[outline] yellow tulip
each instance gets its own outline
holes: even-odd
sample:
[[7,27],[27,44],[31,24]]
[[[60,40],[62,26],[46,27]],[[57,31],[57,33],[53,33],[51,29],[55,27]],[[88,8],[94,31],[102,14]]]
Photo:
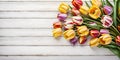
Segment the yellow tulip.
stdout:
[[99,38],[94,38],[92,39],[91,39],[89,43],[91,47],[97,47],[99,44]]
[[90,7],[89,14],[90,17],[94,19],[95,19],[99,18],[101,14],[101,9],[100,11],[99,7],[94,5],[95,6]]
[[63,33],[64,38],[67,40],[73,39],[75,36],[75,31],[71,29],[67,30]]
[[77,27],[77,32],[79,36],[87,36],[89,33],[89,29],[85,26],[81,26]]
[[81,14],[86,15],[88,14],[89,8],[86,6],[81,6],[79,10]]
[[112,39],[112,37],[108,34],[103,34],[101,35],[103,36],[99,37],[100,44],[103,45],[107,45],[111,43]]
[[92,0],[92,5],[95,5],[99,7],[102,5],[101,0]]
[[53,37],[57,38],[58,37],[62,36],[62,29],[60,28],[55,28],[57,29],[53,29],[52,33],[53,31]]
[[59,7],[58,10],[59,8],[59,12],[63,13],[67,13],[69,9],[69,8],[68,4],[67,4],[63,2],[62,2]]

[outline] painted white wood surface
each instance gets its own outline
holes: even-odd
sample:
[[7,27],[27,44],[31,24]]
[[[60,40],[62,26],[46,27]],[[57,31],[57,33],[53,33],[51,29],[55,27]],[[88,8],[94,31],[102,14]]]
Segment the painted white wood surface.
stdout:
[[[67,41],[62,37],[59,39],[54,39],[51,32],[52,30],[52,23],[55,21],[57,21],[56,17],[57,13],[57,8],[60,2],[65,2],[70,4],[70,1],[72,0],[0,0],[0,60],[119,60],[115,55],[108,50],[103,48],[90,48],[88,42],[86,44],[80,45],[78,42],[77,46],[73,46]],[[89,0],[82,0],[85,1],[89,2]]]

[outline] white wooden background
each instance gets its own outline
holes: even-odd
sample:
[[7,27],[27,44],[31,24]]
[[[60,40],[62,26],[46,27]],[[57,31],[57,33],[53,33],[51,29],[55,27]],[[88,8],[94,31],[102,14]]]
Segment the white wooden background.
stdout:
[[119,60],[118,57],[117,57],[108,50],[107,49],[99,48],[90,48],[87,43],[81,46],[78,43],[77,46],[73,46],[63,38],[57,40],[53,38],[51,33],[52,29],[52,23],[55,21],[57,21],[56,16],[57,12],[57,8],[60,2],[66,1],[65,2],[70,4],[70,1],[72,0],[0,0],[0,60]]

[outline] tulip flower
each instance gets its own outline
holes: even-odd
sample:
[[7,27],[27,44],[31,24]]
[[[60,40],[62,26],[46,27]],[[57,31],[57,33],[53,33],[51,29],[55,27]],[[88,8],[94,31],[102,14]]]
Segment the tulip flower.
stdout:
[[76,36],[75,38],[71,39],[70,42],[71,44],[75,45],[77,43],[78,39]]
[[91,47],[97,47],[99,44],[99,38],[92,38],[89,43]]
[[64,37],[66,40],[70,40],[74,38],[75,36],[75,31],[71,29],[67,30],[63,33]]
[[80,36],[87,36],[89,33],[89,29],[85,26],[81,26],[77,27],[77,34]]
[[67,20],[64,24],[64,29],[66,30],[71,29],[75,26],[74,25],[73,21],[69,20]]
[[100,36],[100,34],[99,30],[90,30],[90,35],[94,38],[96,38]]
[[52,33],[53,31],[53,37],[57,38],[58,37],[62,36],[62,29],[60,28],[55,28],[57,29],[53,29]]
[[71,12],[73,16],[76,16],[80,14],[79,10],[75,9],[77,8],[72,8]]
[[106,28],[109,28],[113,23],[112,17],[108,16],[109,15],[104,15],[102,18],[101,23],[102,21],[102,25]]
[[103,12],[107,15],[111,15],[113,11],[113,10],[111,6],[107,6],[107,5],[103,7]]
[[103,45],[107,45],[111,43],[112,41],[112,37],[108,34],[101,34],[103,35],[99,37],[100,44]]
[[100,33],[103,34],[109,34],[110,33],[109,30],[105,29],[100,29]]
[[117,26],[119,27],[117,27],[120,32],[120,25]]
[[101,0],[91,0],[93,6],[94,5],[100,7],[102,5]]
[[67,14],[65,13],[67,13],[69,9],[69,5],[63,2],[62,2],[59,7],[58,10],[59,8],[59,12]]
[[62,23],[60,22],[57,22],[53,23],[53,25],[54,29],[58,28],[62,28]]
[[101,11],[98,6],[92,6],[91,8],[90,6],[89,12],[89,16],[94,19],[96,19],[100,17],[101,13]]
[[92,26],[95,26],[98,25],[94,22],[93,22],[88,23]]
[[81,25],[83,22],[83,18],[80,16],[74,16],[73,15],[72,20],[75,25]]
[[59,21],[65,21],[66,17],[67,19],[67,14],[59,13],[58,13],[57,17]]
[[80,8],[83,4],[82,0],[72,0],[72,4],[75,8],[79,10]]
[[86,6],[81,6],[81,8],[79,10],[81,14],[86,15],[88,14],[89,10],[90,9]]
[[116,40],[116,43],[119,47],[120,45],[120,36],[117,36],[115,42]]
[[86,42],[87,38],[84,36],[80,36],[79,41],[80,44],[84,44]]

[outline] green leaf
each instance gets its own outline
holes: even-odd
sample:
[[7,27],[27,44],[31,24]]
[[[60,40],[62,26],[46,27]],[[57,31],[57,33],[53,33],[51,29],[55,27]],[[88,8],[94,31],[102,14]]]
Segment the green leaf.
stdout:
[[114,6],[108,1],[110,0],[106,0],[107,4],[108,5],[112,7]]

